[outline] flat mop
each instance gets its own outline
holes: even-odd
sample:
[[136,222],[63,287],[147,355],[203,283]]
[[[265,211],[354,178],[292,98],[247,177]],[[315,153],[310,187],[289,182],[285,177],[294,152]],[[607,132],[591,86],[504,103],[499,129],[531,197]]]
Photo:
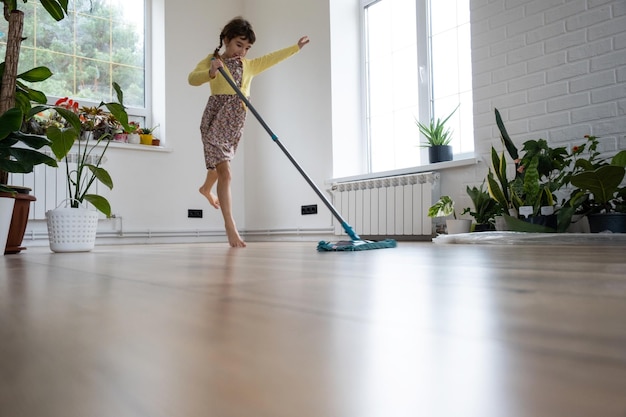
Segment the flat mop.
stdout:
[[362,240],[359,236],[347,222],[343,218],[317,186],[295,160],[284,146],[238,87],[225,71],[223,67],[219,67],[220,72],[247,107],[253,114],[270,136],[296,168],[330,211],[341,224],[344,230],[351,240],[341,241],[335,243],[331,243],[326,241],[319,241],[317,251],[356,251],[373,249],[392,248],[397,246],[397,242],[392,239],[388,239],[377,241]]

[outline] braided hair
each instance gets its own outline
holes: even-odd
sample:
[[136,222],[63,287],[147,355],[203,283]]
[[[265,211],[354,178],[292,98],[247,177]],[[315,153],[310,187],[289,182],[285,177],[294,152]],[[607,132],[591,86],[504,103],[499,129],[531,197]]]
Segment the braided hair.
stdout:
[[223,29],[220,34],[220,41],[219,45],[214,52],[214,57],[219,59],[220,57],[219,51],[222,48],[224,39],[232,40],[233,38],[241,37],[253,44],[257,38],[251,24],[246,20],[239,16],[231,20]]

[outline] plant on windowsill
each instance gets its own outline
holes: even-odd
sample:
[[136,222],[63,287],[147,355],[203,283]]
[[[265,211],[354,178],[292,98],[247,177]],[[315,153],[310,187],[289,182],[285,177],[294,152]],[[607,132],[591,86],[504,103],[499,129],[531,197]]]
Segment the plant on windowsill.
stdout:
[[140,143],[144,145],[152,145],[154,137],[153,138],[153,133],[156,128],[158,128],[158,125],[151,128],[143,127],[144,128],[139,128],[138,131],[140,138]]
[[457,219],[455,208],[455,204],[451,197],[445,195],[440,197],[440,199],[428,209],[427,215],[432,218],[453,216],[453,218],[447,218],[446,220],[447,234],[453,234],[466,233],[470,231],[471,224],[471,220],[467,219]]
[[451,142],[452,138],[452,130],[445,125],[456,111],[460,105],[459,105],[444,119],[431,119],[428,125],[422,123],[415,118],[415,122],[418,127],[419,131],[427,141],[421,143],[420,146],[429,148],[429,162],[434,163],[438,162],[449,161],[453,159]]

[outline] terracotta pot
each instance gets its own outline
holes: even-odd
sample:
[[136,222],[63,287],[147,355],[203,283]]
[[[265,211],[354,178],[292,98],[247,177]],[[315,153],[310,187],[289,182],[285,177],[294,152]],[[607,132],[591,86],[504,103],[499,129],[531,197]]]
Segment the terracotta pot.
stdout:
[[154,138],[152,141],[152,145],[155,146],[160,146],[160,139],[158,139]]

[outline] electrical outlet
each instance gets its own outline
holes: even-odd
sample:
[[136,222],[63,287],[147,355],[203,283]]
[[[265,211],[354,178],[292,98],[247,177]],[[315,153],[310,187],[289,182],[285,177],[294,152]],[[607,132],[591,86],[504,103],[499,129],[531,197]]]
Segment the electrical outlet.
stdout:
[[188,218],[202,218],[203,216],[203,210],[201,209],[188,209]]
[[304,215],[317,214],[317,205],[315,204],[311,205],[305,205],[301,206],[301,214]]

